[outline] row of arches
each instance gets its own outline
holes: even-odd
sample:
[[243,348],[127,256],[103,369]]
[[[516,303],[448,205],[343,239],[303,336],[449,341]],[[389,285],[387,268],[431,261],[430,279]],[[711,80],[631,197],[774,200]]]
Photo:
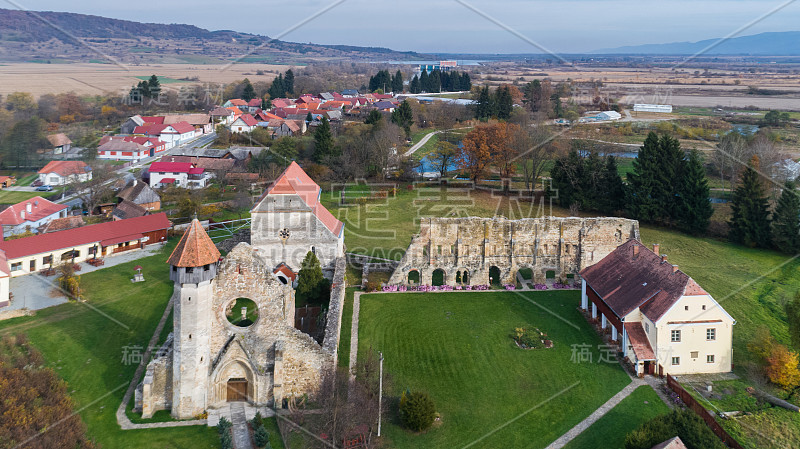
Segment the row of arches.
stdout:
[[[433,286],[450,285],[472,285],[473,279],[476,273],[463,268],[459,268],[454,271],[441,268],[437,268],[430,272],[431,279],[424,278],[419,269],[412,269],[407,272],[407,283],[411,285],[428,284]],[[540,283],[560,279],[560,275],[556,270],[550,269],[540,271],[530,267],[521,267],[516,272],[506,273],[513,276],[504,282],[524,282],[528,281]],[[488,283],[495,286],[500,286],[504,283],[503,272],[497,265],[491,265],[488,270],[488,277],[484,280],[478,280],[479,284],[484,283]],[[571,274],[566,273],[566,279],[570,280],[575,277]],[[486,272],[476,274],[482,276],[486,276]]]
[[[446,270],[438,268],[432,272],[431,283],[430,285],[437,286],[446,285],[448,280]],[[471,277],[470,272],[465,269],[460,269],[455,272],[454,280],[456,285],[469,285]],[[407,279],[409,284],[421,284],[421,276],[419,270],[413,269],[408,272],[408,277]]]

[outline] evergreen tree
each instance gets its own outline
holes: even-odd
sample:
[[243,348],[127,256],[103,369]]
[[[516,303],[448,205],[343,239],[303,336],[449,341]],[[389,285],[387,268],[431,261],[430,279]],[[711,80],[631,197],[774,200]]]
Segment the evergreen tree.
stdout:
[[410,137],[410,129],[413,122],[413,112],[410,105],[406,99],[399,106],[399,107],[393,111],[391,117],[391,121],[399,126],[404,129],[407,139],[411,138]]
[[409,85],[409,92],[413,94],[416,94],[421,93],[421,87],[419,77],[415,74]]
[[283,75],[279,74],[277,78],[274,79],[268,91],[271,99],[282,98],[286,96],[286,89],[284,83]]
[[472,87],[471,81],[470,77],[468,73],[464,72],[462,76],[461,75],[461,79],[459,87],[461,91],[470,91]]
[[553,112],[557,118],[563,117],[564,112],[561,100],[560,93],[556,92],[552,94],[550,99],[553,107]]
[[704,233],[708,226],[710,218],[714,212],[709,199],[709,188],[700,153],[693,149],[685,163],[685,169],[679,185],[679,207],[675,214],[679,228],[685,232],[695,235]]
[[492,115],[492,110],[493,108],[492,101],[488,86],[484,86],[480,91],[477,101],[475,112],[476,118],[480,120],[485,120],[489,119]]
[[392,79],[391,87],[393,92],[395,93],[399,93],[403,91],[403,76],[400,70],[397,70],[393,78]]
[[246,77],[243,82],[244,86],[242,93],[242,99],[248,102],[257,96],[256,95],[254,88],[250,82]]
[[374,125],[379,123],[382,121],[383,117],[382,113],[376,109],[372,109],[374,110],[371,110],[367,117],[365,121],[366,124]]
[[772,227],[773,225],[773,238],[776,248],[790,254],[795,254],[800,253],[800,195],[796,189],[796,184],[791,181],[787,181],[784,186],[782,193],[778,200],[774,213]]
[[659,198],[660,187],[658,184],[656,172],[660,170],[658,153],[659,149],[658,136],[652,131],[648,135],[633,162],[633,170],[627,176],[629,188],[628,190],[629,196],[627,203],[632,216],[640,220],[653,222],[663,218],[663,212],[660,207]]
[[299,304],[315,303],[324,302],[329,291],[330,285],[323,275],[319,260],[313,252],[309,251],[302,262],[300,270],[298,274],[298,282],[296,290],[296,298]]
[[285,92],[289,95],[294,95],[294,83],[295,77],[293,71],[289,68],[285,73],[283,80],[284,88]]
[[608,155],[606,159],[600,187],[598,192],[600,196],[600,210],[607,215],[613,215],[618,211],[623,209],[625,204],[625,186],[619,172],[616,158],[612,155]]
[[513,108],[513,100],[510,93],[509,87],[506,85],[499,87],[496,93],[497,117],[502,120],[507,120],[511,115]]
[[314,139],[315,143],[314,148],[314,160],[319,163],[325,163],[333,156],[334,150],[334,140],[327,117],[323,116],[321,122],[317,127],[314,134]]
[[428,92],[441,92],[441,76],[440,78],[441,71],[437,68],[432,71],[429,77],[429,87]]
[[160,94],[161,90],[160,82],[158,78],[155,74],[152,74],[150,78],[147,82],[148,90],[148,98],[158,98]]
[[423,69],[419,79],[420,81],[420,87],[422,92],[430,92],[429,87],[429,76],[426,69]]
[[732,217],[729,223],[729,240],[752,247],[769,247],[771,243],[769,209],[768,201],[758,174],[759,162],[757,155],[753,157],[744,172],[738,185],[734,192],[731,203]]
[[308,112],[305,119],[307,125],[313,121],[313,115],[310,113],[312,112]]

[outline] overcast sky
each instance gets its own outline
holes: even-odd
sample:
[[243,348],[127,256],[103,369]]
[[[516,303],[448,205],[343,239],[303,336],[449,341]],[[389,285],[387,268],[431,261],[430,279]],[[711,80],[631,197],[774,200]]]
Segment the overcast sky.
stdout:
[[[454,0],[346,0],[281,38],[288,41],[378,46],[422,52],[525,53],[541,52],[530,41],[555,52],[579,52],[626,45],[690,41],[722,37],[744,27],[782,5],[787,6],[741,31],[740,36],[768,31],[800,31],[800,1],[775,0],[569,0],[545,1],[507,0],[463,0],[527,38],[522,39]],[[236,0],[232,1],[174,0],[163,2],[124,2],[104,0],[0,0],[1,7],[75,12],[145,22],[193,24],[210,30],[229,29],[275,37],[333,4],[334,0]]]

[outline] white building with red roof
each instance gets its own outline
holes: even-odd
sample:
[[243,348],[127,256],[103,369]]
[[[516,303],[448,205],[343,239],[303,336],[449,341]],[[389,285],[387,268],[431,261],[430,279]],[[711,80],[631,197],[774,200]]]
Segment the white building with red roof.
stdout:
[[651,251],[634,238],[618,247],[597,263],[579,272],[582,279],[582,309],[591,313],[592,319],[598,320],[605,331],[610,328],[611,340],[620,344],[620,350],[633,365],[640,376],[647,374],[670,375],[729,372],[732,368],[732,334],[735,321],[710,294],[689,276],[667,261],[667,256],[658,254],[660,247],[656,243]]
[[45,225],[49,222],[54,219],[66,217],[69,208],[67,205],[54,203],[39,196],[36,196],[25,201],[12,205],[0,212],[0,225],[2,225],[3,233],[4,238],[12,235],[21,234],[27,231],[37,232],[39,228]]
[[[134,128],[133,133],[138,135],[142,135],[148,137],[155,137],[166,143],[166,149],[170,149],[187,141],[195,137],[195,127],[187,122],[183,121],[167,125],[156,123],[146,122],[142,125]],[[164,117],[157,117],[162,119]]]
[[80,161],[51,161],[40,170],[38,172],[38,179],[42,184],[56,186],[68,184],[75,182],[84,182],[92,179],[92,170],[90,166],[84,162]]
[[170,185],[189,189],[198,189],[206,187],[210,176],[203,168],[195,167],[195,165],[189,162],[166,162],[162,160],[151,164],[148,170],[149,174],[149,184],[151,188],[158,188],[170,186]]
[[257,127],[258,121],[250,114],[243,114],[235,119],[230,126],[231,132],[236,133],[250,132]]
[[270,267],[275,268],[284,262],[294,273],[299,271],[303,260],[309,251],[315,253],[324,269],[333,269],[336,258],[344,255],[344,225],[320,203],[321,189],[296,162],[292,162],[270,187],[251,211],[251,244]]

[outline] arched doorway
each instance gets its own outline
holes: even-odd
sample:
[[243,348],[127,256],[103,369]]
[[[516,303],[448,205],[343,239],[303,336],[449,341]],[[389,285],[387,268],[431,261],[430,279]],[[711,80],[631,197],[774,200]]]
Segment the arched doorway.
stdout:
[[462,278],[461,271],[457,271],[455,279],[456,284],[461,284],[462,282]]
[[244,378],[232,378],[227,381],[226,396],[226,402],[248,402],[248,381]]
[[433,271],[431,285],[436,286],[440,286],[445,284],[446,277],[445,274],[444,270],[440,269],[437,269]]
[[495,266],[491,266],[489,270],[490,284],[498,286],[501,285],[500,273],[500,269],[499,268]]
[[420,275],[419,271],[415,269],[416,270],[410,270],[408,274],[408,280],[409,284],[419,284],[420,282]]
[[469,273],[466,269],[462,272],[462,276],[461,280],[462,284],[467,285],[469,285]]
[[553,270],[547,270],[545,274],[546,279],[555,279],[556,275],[556,272]]
[[525,267],[527,268],[522,268],[518,270],[519,277],[520,277],[524,280],[532,280],[533,278],[533,270],[530,268]]

